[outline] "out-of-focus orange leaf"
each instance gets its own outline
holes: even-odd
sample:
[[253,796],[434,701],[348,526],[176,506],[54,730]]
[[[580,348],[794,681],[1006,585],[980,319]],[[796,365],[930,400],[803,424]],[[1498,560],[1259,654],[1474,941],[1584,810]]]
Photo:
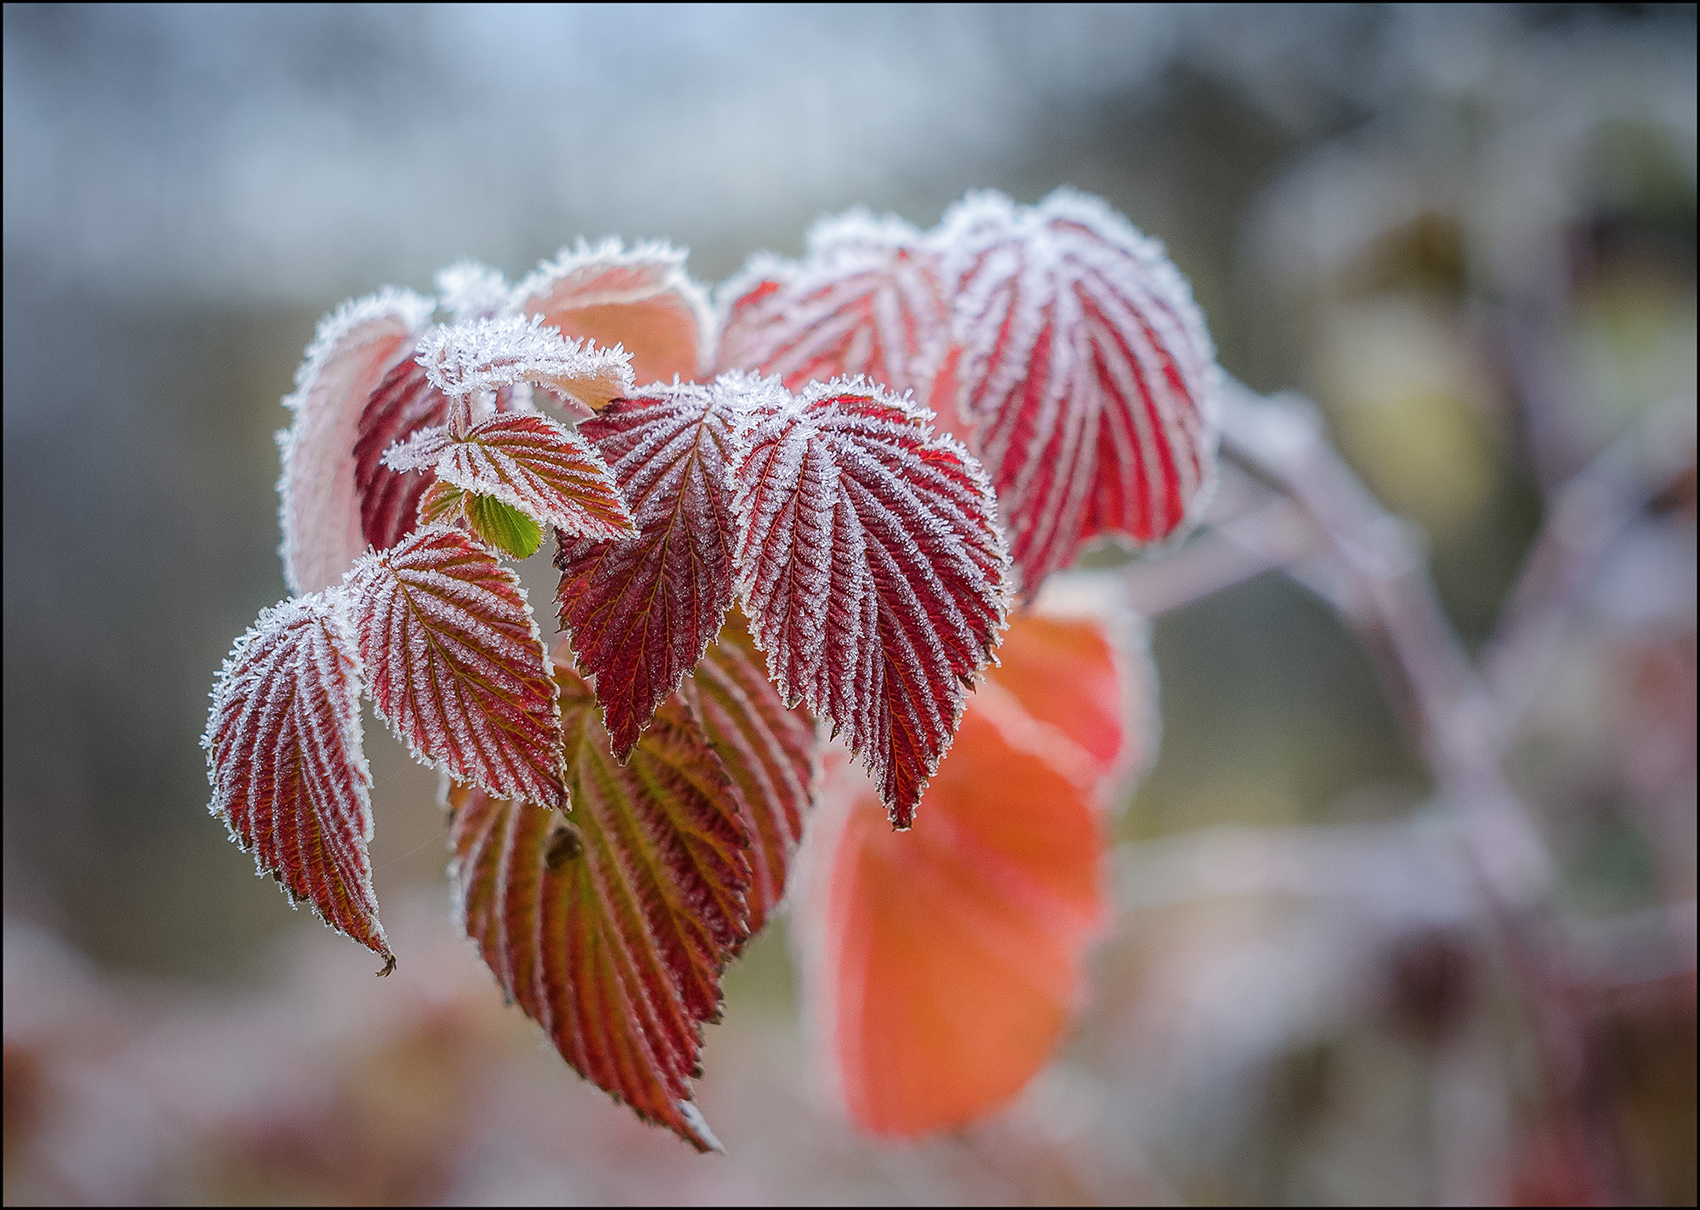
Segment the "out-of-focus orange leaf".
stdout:
[[1001,664],[969,700],[955,743],[929,785],[913,831],[892,832],[874,787],[841,756],[827,775],[821,833],[802,927],[810,1001],[824,1026],[829,1062],[851,1118],[860,1128],[887,1136],[914,1136],[963,1124],[1013,1098],[1049,1059],[1083,994],[1086,951],[1107,920],[1105,797],[1118,771],[1148,756],[1145,703],[1128,680],[1150,676],[1148,663],[1129,661],[1109,618],[1028,616],[1013,620],[1000,649]]

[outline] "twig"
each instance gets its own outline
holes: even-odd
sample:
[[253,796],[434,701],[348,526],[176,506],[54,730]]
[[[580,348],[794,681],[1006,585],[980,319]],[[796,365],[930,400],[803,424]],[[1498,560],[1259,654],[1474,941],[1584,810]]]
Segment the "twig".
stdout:
[[1695,457],[1696,400],[1691,396],[1673,398],[1645,412],[1624,436],[1554,493],[1547,520],[1504,606],[1494,639],[1484,651],[1482,662],[1487,681],[1500,705],[1502,723],[1512,730],[1530,705],[1581,594],[1595,575],[1612,542]]
[[1428,577],[1420,535],[1377,503],[1334,451],[1313,404],[1292,393],[1264,399],[1233,382],[1223,401],[1224,447],[1229,454],[1288,494],[1311,515],[1326,537],[1332,567],[1312,567],[1307,582],[1318,588],[1366,638],[1396,699],[1405,701],[1443,802],[1457,812],[1475,876],[1526,994],[1558,1113],[1585,1175],[1591,1200],[1602,1205],[1619,1201],[1619,1168],[1601,1092],[1600,1065],[1580,997],[1581,988],[1551,902],[1555,868],[1541,837],[1499,766],[1510,731],[1504,707],[1470,660],[1447,619]]

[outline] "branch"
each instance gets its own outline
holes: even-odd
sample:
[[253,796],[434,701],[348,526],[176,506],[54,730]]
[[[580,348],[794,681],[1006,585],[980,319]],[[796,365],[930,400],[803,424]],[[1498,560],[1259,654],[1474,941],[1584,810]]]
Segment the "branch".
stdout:
[[[1470,864],[1531,1010],[1556,1109],[1584,1172],[1592,1202],[1614,1203],[1621,1183],[1601,1074],[1603,1064],[1580,1000],[1583,986],[1552,901],[1556,869],[1541,837],[1500,767],[1513,717],[1474,666],[1444,613],[1427,573],[1421,532],[1391,514],[1365,489],[1333,449],[1314,405],[1292,392],[1264,399],[1230,380],[1222,404],[1224,450],[1288,495],[1308,512],[1325,536],[1329,557],[1294,571],[1333,604],[1365,636],[1396,701],[1404,701],[1444,804],[1457,813]],[[1556,602],[1530,615],[1538,619],[1558,617],[1575,592],[1535,593],[1535,599]],[[1538,645],[1533,638],[1512,644],[1512,658],[1526,662]],[[1555,623],[1547,619],[1529,633],[1541,635]],[[1602,549],[1610,534],[1584,546]]]
[[1496,634],[1482,656],[1485,676],[1500,704],[1502,724],[1512,731],[1529,707],[1558,646],[1570,616],[1615,540],[1695,458],[1696,402],[1693,396],[1678,396],[1644,412],[1625,435],[1553,493],[1547,519],[1502,610]]

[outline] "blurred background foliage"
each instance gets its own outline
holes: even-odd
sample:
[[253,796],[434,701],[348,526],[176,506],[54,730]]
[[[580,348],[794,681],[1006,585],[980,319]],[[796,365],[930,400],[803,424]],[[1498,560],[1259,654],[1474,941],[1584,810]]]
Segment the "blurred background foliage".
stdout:
[[[6,6],[4,17],[4,547],[5,1201],[255,1200],[1554,1201],[1576,1196],[1574,1166],[1547,1116],[1526,1006],[1460,880],[1423,766],[1357,641],[1325,605],[1274,573],[1157,618],[1152,644],[1162,683],[1162,755],[1120,822],[1123,910],[1069,1051],[1007,1112],[951,1140],[891,1150],[848,1137],[810,1081],[782,929],[755,945],[730,978],[726,1024],[711,1030],[701,1101],[732,1157],[699,1161],[577,1082],[498,995],[449,926],[434,778],[371,725],[378,890],[403,960],[398,978],[373,986],[365,960],[256,878],[205,813],[205,692],[233,637],[285,591],[275,553],[278,404],[319,315],[386,282],[426,290],[434,269],[468,255],[518,275],[578,236],[671,237],[702,281],[723,280],[758,248],[795,255],[813,218],[861,203],[928,226],[967,188],[996,187],[1030,203],[1064,182],[1098,194],[1168,245],[1207,313],[1225,369],[1259,391],[1298,387],[1318,402],[1344,455],[1388,506],[1421,526],[1451,620],[1472,648],[1486,640],[1557,488],[1663,400],[1694,397],[1696,370],[1695,20],[1693,6],[576,8]],[[1588,1010],[1612,1057],[1607,1102],[1627,1200],[1695,1200],[1695,487],[1689,468],[1616,541],[1555,652],[1510,760],[1562,869],[1561,898],[1587,943],[1620,950],[1623,923],[1655,919],[1674,952],[1599,990]]]

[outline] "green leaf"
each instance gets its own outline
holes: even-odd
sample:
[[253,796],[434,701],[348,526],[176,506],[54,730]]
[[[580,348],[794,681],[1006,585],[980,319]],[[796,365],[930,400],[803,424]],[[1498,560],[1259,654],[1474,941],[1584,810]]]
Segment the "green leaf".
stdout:
[[542,531],[537,522],[513,506],[488,496],[469,494],[466,503],[466,512],[474,530],[487,541],[520,559],[528,558],[538,550],[542,540]]

